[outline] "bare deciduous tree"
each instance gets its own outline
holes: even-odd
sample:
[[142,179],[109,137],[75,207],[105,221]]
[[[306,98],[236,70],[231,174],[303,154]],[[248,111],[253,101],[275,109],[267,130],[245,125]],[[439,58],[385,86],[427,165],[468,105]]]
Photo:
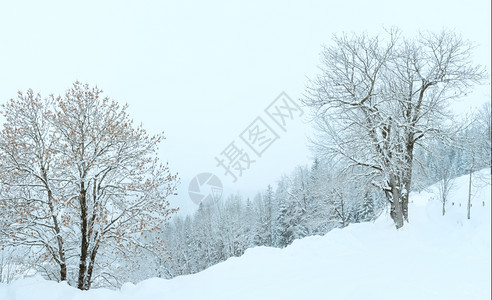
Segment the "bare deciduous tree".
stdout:
[[314,142],[319,149],[337,159],[343,158],[349,167],[363,167],[366,171],[363,175],[369,182],[383,190],[391,207],[390,214],[397,228],[401,228],[408,219],[408,199],[411,186],[412,168],[415,146],[422,140],[441,136],[450,122],[446,107],[450,101],[466,94],[472,85],[480,82],[484,76],[482,68],[473,64],[470,57],[472,45],[452,32],[444,31],[438,34],[432,33],[423,33],[414,39],[404,39],[397,30],[390,30],[387,34],[371,37],[366,34],[335,36],[332,45],[324,48],[322,55],[321,73],[309,83],[303,102],[313,110],[319,135]]
[[439,191],[440,200],[442,204],[442,215],[444,216],[446,212],[446,206],[449,194],[452,189],[454,185],[454,178],[453,178],[451,173],[447,171],[450,169],[448,168],[442,173],[443,175],[442,179],[438,182],[438,193]]
[[101,96],[102,90],[77,82],[61,97],[51,96],[45,99],[29,90],[26,94],[19,93],[18,98],[12,100],[2,107],[6,121],[0,135],[0,205],[7,216],[2,223],[2,239],[6,244],[29,247],[33,258],[49,277],[58,280],[65,280],[83,290],[89,289],[94,281],[95,268],[100,276],[112,268],[106,260],[107,267],[103,269],[101,256],[123,259],[138,255],[142,249],[163,249],[162,240],[146,237],[161,227],[175,210],[169,208],[168,197],[176,192],[177,176],[170,173],[168,167],[159,163],[156,152],[163,135],[149,136],[141,126],[135,127],[126,112],[126,106],[120,107],[117,102]]

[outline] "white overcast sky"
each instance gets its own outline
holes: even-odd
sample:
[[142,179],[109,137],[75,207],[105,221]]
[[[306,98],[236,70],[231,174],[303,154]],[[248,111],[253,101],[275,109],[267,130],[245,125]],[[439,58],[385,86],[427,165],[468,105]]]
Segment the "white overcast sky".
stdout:
[[[216,165],[215,159],[230,142],[239,139],[239,135],[284,90],[295,101],[302,96],[307,77],[311,77],[316,73],[321,45],[329,43],[333,34],[343,32],[380,32],[383,27],[397,26],[410,36],[420,29],[438,31],[444,28],[452,29],[478,44],[475,54],[476,62],[485,65],[490,75],[490,0],[446,1],[417,0],[407,1],[127,1],[0,1],[0,104],[14,97],[17,91],[31,88],[46,95],[50,93],[61,94],[76,80],[99,85],[108,96],[128,105],[131,116],[151,132],[164,131],[168,139],[162,143],[160,156],[181,176],[180,194],[172,203],[190,212],[196,206],[188,199],[187,190],[190,179],[200,172],[212,172],[220,177],[225,187],[225,194],[240,192],[249,196],[277,180],[281,174],[288,173],[297,165],[307,164],[312,160],[306,137],[310,130],[305,121],[297,120],[291,122],[286,132],[279,131],[280,138],[234,184]],[[474,104],[490,101],[490,84],[474,93]],[[469,106],[468,100],[460,104],[465,108]]]

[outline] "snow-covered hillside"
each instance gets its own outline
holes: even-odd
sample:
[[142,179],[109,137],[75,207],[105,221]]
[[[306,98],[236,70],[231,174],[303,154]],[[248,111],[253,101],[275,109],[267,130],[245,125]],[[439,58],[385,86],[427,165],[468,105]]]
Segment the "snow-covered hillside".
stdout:
[[118,291],[99,289],[82,292],[65,284],[46,281],[38,277],[22,279],[7,285],[0,285],[0,299],[50,299],[196,299],[448,299],[491,299],[491,241],[490,222],[491,218],[490,169],[479,172],[474,178],[471,220],[466,220],[466,205],[468,193],[468,177],[464,176],[455,180],[454,188],[451,192],[446,216],[441,216],[441,203],[437,199],[437,187],[432,187],[423,192],[411,194],[410,222],[397,232],[386,213],[373,223],[353,224],[346,228],[333,230],[323,237],[311,237],[296,241],[285,249],[259,247],[248,250],[241,258],[232,258],[197,274],[179,277],[171,280],[149,279],[136,285],[126,284]]

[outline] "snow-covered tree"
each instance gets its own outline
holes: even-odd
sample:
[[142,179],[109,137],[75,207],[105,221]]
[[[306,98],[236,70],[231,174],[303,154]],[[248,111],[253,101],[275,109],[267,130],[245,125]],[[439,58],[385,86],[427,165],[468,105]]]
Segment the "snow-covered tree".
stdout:
[[374,193],[369,190],[365,190],[360,209],[358,215],[360,223],[361,222],[373,220],[376,214],[375,200],[375,196]]
[[333,196],[331,190],[333,182],[333,174],[334,169],[332,164],[317,158],[313,162],[310,172],[308,187],[311,197],[311,204],[308,208],[308,220],[311,234],[323,235],[334,227],[333,223],[330,218],[331,218],[333,210]]
[[102,90],[77,82],[63,96],[43,98],[30,90],[25,94],[21,93],[2,107],[2,113],[6,120],[0,135],[0,205],[6,214],[2,221],[2,241],[8,245],[28,247],[33,260],[49,278],[68,282],[84,290],[89,289],[94,281],[118,277],[110,271],[115,267],[130,266],[132,259],[147,249],[163,250],[162,240],[147,238],[151,233],[159,229],[168,219],[173,210],[169,208],[168,197],[175,193],[177,177],[170,172],[167,166],[159,163],[156,154],[162,135],[150,136],[143,128],[134,126],[126,111],[126,106],[121,107],[116,101],[101,97]]
[[442,204],[442,215],[444,216],[446,212],[446,207],[449,193],[453,187],[454,179],[457,176],[456,171],[455,150],[450,147],[442,147],[432,155],[436,158],[434,158],[431,165],[432,172],[438,181],[438,187],[439,199]]
[[268,185],[264,195],[262,198],[264,204],[265,210],[265,245],[268,246],[273,246],[273,238],[274,234],[273,232],[274,212],[275,208],[274,207],[274,194],[273,189],[271,185]]
[[343,35],[334,37],[333,44],[324,48],[322,55],[321,74],[311,80],[303,103],[313,110],[319,135],[315,142],[316,146],[335,160],[344,160],[349,167],[365,168],[363,177],[384,192],[391,207],[390,214],[397,228],[401,228],[408,219],[408,198],[411,185],[414,150],[417,144],[424,140],[442,136],[448,115],[446,108],[449,101],[465,95],[473,84],[479,83],[483,77],[483,70],[471,62],[472,45],[452,32],[446,31],[439,33],[422,33],[416,39],[402,38],[398,30],[390,30],[386,35],[370,36],[366,34]]

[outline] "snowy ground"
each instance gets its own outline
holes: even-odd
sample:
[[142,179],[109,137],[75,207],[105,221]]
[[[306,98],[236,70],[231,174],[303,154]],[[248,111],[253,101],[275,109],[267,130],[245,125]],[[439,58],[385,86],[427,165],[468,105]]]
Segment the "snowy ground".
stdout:
[[259,247],[248,250],[241,258],[232,258],[197,274],[179,277],[171,280],[150,279],[136,285],[126,284],[118,291],[99,289],[83,292],[62,283],[49,282],[37,277],[22,279],[7,285],[0,285],[0,300],[23,299],[98,299],[268,299],[491,299],[491,221],[490,170],[479,172],[481,179],[474,178],[478,186],[474,187],[473,195],[472,220],[466,220],[466,204],[468,192],[467,176],[456,179],[455,189],[451,191],[447,215],[441,217],[441,205],[437,198],[436,188],[432,187],[420,194],[411,194],[410,223],[397,232],[386,214],[373,223],[353,224],[344,229],[333,230],[323,237],[311,237],[296,241],[285,249]]

